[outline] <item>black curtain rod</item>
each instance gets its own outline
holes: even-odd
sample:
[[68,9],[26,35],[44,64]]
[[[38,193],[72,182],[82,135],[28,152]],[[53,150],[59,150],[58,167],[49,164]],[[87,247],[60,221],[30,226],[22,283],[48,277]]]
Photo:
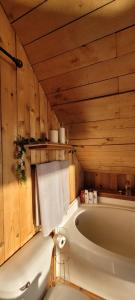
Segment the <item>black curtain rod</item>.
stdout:
[[19,59],[13,56],[3,48],[1,46],[0,49],[1,53],[2,52],[12,60],[16,65],[16,67],[21,68],[23,67],[23,62]]

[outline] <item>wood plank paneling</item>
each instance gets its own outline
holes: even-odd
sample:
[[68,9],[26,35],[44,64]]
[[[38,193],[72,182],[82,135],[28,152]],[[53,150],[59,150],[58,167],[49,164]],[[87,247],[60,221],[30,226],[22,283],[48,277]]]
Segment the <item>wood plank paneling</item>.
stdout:
[[21,246],[23,246],[35,233],[34,223],[33,218],[33,212],[32,193],[32,186],[31,177],[30,158],[28,153],[27,155],[26,163],[27,175],[27,182],[19,187],[19,194],[18,196],[20,200],[20,212],[19,210],[20,216],[20,228],[21,242]]
[[[15,177],[14,170],[15,165],[14,152],[14,146],[13,142],[16,138],[17,132],[17,121],[16,98],[16,71],[13,65],[8,64],[3,61],[1,63],[1,70],[2,74],[1,79],[1,88],[2,86],[1,95],[1,100],[2,122],[2,141],[3,163],[3,190],[4,212],[4,232],[5,254],[5,260],[11,255],[19,248],[20,244],[20,227],[19,212],[20,206],[18,196],[18,185]],[[9,41],[12,53],[15,53],[14,35],[11,35],[11,39]],[[8,107],[8,112],[6,111]],[[5,24],[6,26],[6,19]]]
[[[0,226],[0,264],[8,258],[35,234],[33,215],[31,171],[31,166],[30,166],[33,156],[28,149],[26,156],[27,180],[25,184],[20,185],[17,180],[15,171],[16,161],[14,156],[15,152],[15,147],[14,142],[19,134],[24,137],[29,137],[32,135],[37,138],[42,134],[47,135],[49,126],[55,127],[59,127],[59,123],[57,118],[48,103],[45,95],[33,72],[23,48],[11,27],[0,5],[0,45],[7,49],[11,54],[20,58],[23,62],[23,69],[16,69],[15,65],[7,58],[4,55],[0,54],[1,81],[0,98],[0,112],[1,116],[0,121]],[[46,156],[46,151],[42,152],[39,151],[34,153],[34,162],[37,163],[48,160]],[[65,159],[65,153],[62,151],[55,151],[55,155],[53,159]],[[1,198],[1,191],[3,194]]]
[[135,51],[135,26],[130,27],[132,28],[128,28],[124,30],[117,33],[117,55],[120,56],[124,55],[131,52]]
[[[87,1],[77,0],[73,2],[72,0],[65,1],[61,0],[52,0],[50,1],[43,1],[42,5],[33,10],[18,20],[13,24],[16,31],[19,35],[23,44],[25,45],[42,36],[44,36],[53,31],[77,19],[86,14],[87,14],[108,3],[112,0],[103,0]],[[26,32],[25,28],[30,28]]]
[[[66,124],[78,123],[83,122],[112,119],[119,118],[120,110],[120,106],[119,102],[120,100],[118,95],[114,95],[116,96],[110,96],[95,100],[90,100],[84,101],[68,104],[64,104],[57,106],[54,107],[55,111],[58,116],[60,121],[62,122],[62,121]],[[134,97],[132,94],[131,96],[131,102]],[[127,96],[123,95],[123,99]],[[129,97],[130,99],[130,95],[128,95]],[[123,113],[124,115],[124,111],[123,109]],[[122,112],[121,115],[122,117]]]
[[[17,69],[17,96],[18,122],[17,126],[18,130],[18,135],[26,137],[30,137],[30,102],[32,96],[34,99],[33,90],[33,72],[29,64],[28,60],[20,43],[19,39],[16,39],[16,47],[17,55],[22,60],[24,65],[22,69]],[[27,181],[25,184],[19,185],[19,193],[18,195],[20,203],[20,230],[21,242],[21,246],[31,237],[33,236],[34,232],[33,220],[32,201],[32,189],[30,177],[31,177],[30,162],[30,154],[28,151],[27,154],[26,164],[27,170]]]
[[[0,56],[1,60],[0,62],[1,68],[1,112],[2,134],[2,158],[3,172],[2,177],[3,200],[4,216],[0,215],[3,219],[4,231],[4,260],[6,259],[11,255],[19,248],[20,244],[20,234],[19,227],[20,229],[19,216],[19,208],[20,208],[18,196],[18,185],[16,181],[15,172],[14,146],[13,141],[15,140],[17,132],[17,121],[16,98],[16,70],[13,63],[2,55]],[[0,6],[0,31],[1,45],[6,48],[15,56],[15,37],[14,33],[11,28],[3,11]],[[0,231],[3,236],[3,230]],[[1,254],[3,255],[3,250]]]
[[[39,80],[46,91],[51,104],[55,106],[54,110],[59,118],[61,123],[70,124],[69,132],[69,136],[72,142],[78,145],[88,145],[92,151],[92,145],[98,146],[101,152],[101,157],[97,150],[89,159],[89,151],[84,147],[80,157],[85,168],[92,169],[98,169],[108,171],[110,166],[112,172],[119,170],[126,173],[126,167],[129,172],[134,170],[133,154],[134,150],[132,149],[129,161],[125,152],[125,145],[130,145],[134,144],[135,129],[134,124],[134,92],[124,93],[128,91],[134,91],[135,56],[134,19],[135,5],[134,0],[120,0],[109,2],[107,1],[105,6],[73,22],[71,21],[85,13],[89,5],[101,5],[101,2],[94,2],[88,3],[76,10],[77,7],[80,2],[78,0],[70,16],[67,9],[66,14],[62,13],[65,5],[71,9],[70,2],[63,4],[59,0],[59,5],[51,7],[55,0],[51,2],[45,3],[22,18],[15,23],[16,29],[21,32],[24,43],[28,43],[34,39],[39,38],[25,47],[33,64],[38,63],[34,67]],[[58,127],[57,120],[48,104],[48,116],[49,128]],[[43,20],[41,7],[48,11],[49,20]],[[121,144],[121,157],[119,151],[112,151],[115,145]],[[102,146],[106,144],[111,154],[105,155]],[[58,159],[60,153],[52,152],[52,159]],[[29,25],[30,31],[25,33],[24,24]],[[32,23],[32,15],[36,21],[34,25]],[[45,29],[40,25],[47,23]],[[51,17],[57,12],[56,18]],[[58,30],[59,25],[65,26]],[[106,174],[103,178],[107,181]],[[72,22],[66,25],[64,22]],[[47,35],[40,38],[43,34]],[[78,149],[79,156],[81,151]]]
[[48,127],[47,112],[47,99],[41,86],[39,86],[39,90],[40,104],[40,127],[41,135],[46,135],[44,136],[48,137]]
[[69,73],[58,76],[57,77],[44,80],[42,82],[43,87],[46,89],[47,94],[52,93],[56,93],[56,92],[79,86],[97,82],[104,80],[131,73],[135,72],[135,52],[133,52],[125,55],[102,62],[77,70],[73,71]]
[[72,155],[69,155],[69,160],[70,164],[69,169],[69,183],[71,187],[70,192],[70,202],[71,202],[75,199],[76,193],[75,177],[75,166],[73,162],[73,158]]
[[[85,179],[84,185],[85,183],[85,187],[90,188],[90,187],[95,189],[96,188],[97,190],[118,192],[120,190],[124,192],[125,192],[125,187],[127,179],[130,183],[131,189],[133,193],[135,189],[135,175],[131,174],[115,174],[103,173],[85,172],[84,181]],[[117,195],[116,196],[117,198]]]
[[[30,99],[30,136],[34,138],[37,138],[37,132],[39,128],[40,124],[39,120],[37,125],[37,115],[39,115],[39,104],[37,108],[37,104],[36,106],[38,100],[37,97],[39,98],[38,89],[38,84],[35,78],[34,74],[31,74],[32,82],[32,91]],[[32,164],[36,164],[37,160],[37,155],[41,154],[40,153],[39,150],[37,154],[36,150],[32,150],[31,153],[31,162]],[[38,124],[38,128],[37,126]]]
[[119,77],[119,92],[131,91],[135,90],[135,73],[130,73],[132,74],[129,74]]
[[42,0],[18,0],[20,1],[12,0],[2,0],[0,1],[5,10],[9,20],[12,22],[16,19],[20,17],[28,12],[44,1]]
[[32,64],[36,63],[41,61],[52,57],[59,54],[70,50],[110,34],[123,29],[134,24],[135,5],[134,0],[126,1],[128,0],[117,0],[96,11],[91,14],[60,29],[26,46],[25,48],[28,54],[30,60]]
[[95,83],[89,84],[79,87],[78,87],[63,91],[52,94],[48,94],[48,98],[52,106],[71,102],[75,102],[92,98],[101,97],[107,95],[115,94],[118,93],[118,78],[113,78],[115,79],[111,79]]
[[108,120],[98,121],[83,123],[75,124],[71,124],[69,127],[69,136],[70,140],[79,141],[83,140],[88,141],[86,140],[92,139],[92,141],[100,139],[106,141],[106,143],[110,143],[111,144],[116,143],[116,141],[118,141],[120,145],[120,141],[126,141],[123,143],[130,143],[135,142],[135,134],[134,136],[135,130],[135,118],[130,118],[132,119],[118,119]]
[[[117,178],[116,174],[100,173],[96,173],[95,176],[95,187],[98,191],[100,189],[104,190],[117,191]],[[93,173],[90,174],[93,175]]]
[[110,165],[109,164],[107,165],[103,163],[101,165],[99,162],[97,163],[92,162],[94,163],[89,162],[89,160],[85,161],[83,160],[79,160],[79,162],[80,162],[83,169],[87,172],[94,172],[98,173],[99,172],[113,174],[119,173],[122,174],[135,174],[135,167],[128,166],[128,164],[125,166],[122,165],[122,164],[118,166]]
[[0,264],[2,264],[4,260],[4,208],[3,195],[2,180],[3,182],[2,163],[2,135],[1,130],[2,126],[1,119],[2,116],[1,111],[1,67],[0,69]]
[[[40,106],[40,128],[41,136],[49,138],[48,137],[48,123],[47,116],[48,118],[47,113],[47,99],[41,86],[39,86],[39,90]],[[41,158],[40,156],[41,162],[44,162],[48,160],[48,152],[44,150],[41,150],[40,152]]]
[[76,154],[69,154],[68,157],[70,165],[69,166],[69,175],[70,193],[70,202],[71,202],[77,197],[80,192],[80,191],[83,187],[84,183],[84,176],[82,168],[80,164],[77,159]]
[[60,126],[59,122],[53,110],[51,110],[51,107],[49,101],[48,104],[48,133],[49,135],[49,130],[52,129],[56,129],[57,130]]
[[[39,139],[40,136],[41,138],[40,125],[40,99],[39,90],[39,86],[36,76],[34,76],[34,85],[35,89],[34,87],[35,94],[34,92],[35,100],[35,138],[38,139]],[[38,151],[36,151],[36,163],[40,162],[38,163],[40,163],[41,156],[40,154],[40,150]]]
[[127,93],[119,95],[120,107],[120,118],[134,118],[135,114],[135,92],[129,92],[131,93]]
[[36,74],[38,79],[41,80],[56,76],[65,73],[69,72],[73,70],[77,69],[100,62],[101,61],[107,60],[115,57],[116,55],[116,40],[115,35],[111,35],[97,41],[93,42],[71,51],[55,57],[49,60],[33,65]]
[[[133,144],[135,142],[134,139],[134,135],[133,133],[135,130],[134,128],[131,135],[133,136],[119,137],[113,137],[101,138],[97,138],[81,139],[76,139],[74,140],[70,139],[70,143],[73,145],[77,147],[88,146],[95,146],[112,145],[116,145]],[[124,129],[123,131],[123,136],[124,134]],[[127,131],[128,133],[128,130]]]
[[82,164],[85,168],[89,168],[89,170],[97,170],[101,171],[105,169],[107,171],[108,169],[109,173],[111,173],[115,171],[116,173],[118,168],[119,169],[121,170],[121,174],[125,172],[126,168],[135,171],[135,157],[134,153],[135,149],[135,145],[121,145],[123,146],[117,145],[113,145],[109,146],[99,146],[101,147],[95,146],[86,146],[82,149],[79,149],[77,152],[78,159],[80,160]]
[[19,41],[19,39],[17,39],[16,47],[17,49],[17,54],[19,58],[20,56],[22,60],[24,65],[23,64],[23,68],[17,70],[17,91],[18,111],[18,134],[22,136],[29,137],[30,137],[30,102],[31,96],[33,93],[33,86],[32,81],[33,77],[31,77],[32,71],[27,58],[25,54],[22,46]]

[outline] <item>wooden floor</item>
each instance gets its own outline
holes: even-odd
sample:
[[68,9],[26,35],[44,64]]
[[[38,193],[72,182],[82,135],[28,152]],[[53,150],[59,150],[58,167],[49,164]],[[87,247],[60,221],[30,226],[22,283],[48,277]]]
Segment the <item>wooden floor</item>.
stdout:
[[79,287],[72,283],[67,281],[63,281],[62,279],[56,279],[56,283],[64,283],[64,284],[74,288],[78,290],[89,298],[89,299],[94,300],[106,300],[90,292],[83,289],[84,288]]

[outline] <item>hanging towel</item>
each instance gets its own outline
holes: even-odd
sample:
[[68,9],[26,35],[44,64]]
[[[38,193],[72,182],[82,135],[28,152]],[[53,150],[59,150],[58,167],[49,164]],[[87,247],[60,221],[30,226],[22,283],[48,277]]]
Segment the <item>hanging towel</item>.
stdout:
[[37,176],[37,181],[39,201],[40,209],[41,221],[42,231],[44,236],[47,236],[61,223],[62,219],[68,208],[69,202],[69,177],[68,162],[66,161],[53,161],[53,162],[42,164],[40,164],[36,166]]
[[35,224],[37,227],[41,226],[41,221],[40,208],[39,197],[39,193],[37,181],[37,172],[35,172]]
[[61,192],[63,207],[63,214],[66,214],[69,206],[69,197],[70,199],[69,190],[69,162],[67,161],[62,161],[58,162],[60,163],[60,179],[61,185],[60,183],[61,188]]

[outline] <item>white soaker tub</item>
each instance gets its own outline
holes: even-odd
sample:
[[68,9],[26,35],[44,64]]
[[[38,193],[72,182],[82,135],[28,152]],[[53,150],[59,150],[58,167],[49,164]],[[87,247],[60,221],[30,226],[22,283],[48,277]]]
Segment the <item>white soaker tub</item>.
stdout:
[[[135,210],[98,204],[98,205],[80,207],[63,226],[65,232],[66,230],[70,248],[69,260],[67,260],[67,254],[65,249],[65,257],[64,278],[79,286],[96,294],[106,299],[113,300],[135,300]],[[62,257],[64,254],[64,248],[63,250]]]

